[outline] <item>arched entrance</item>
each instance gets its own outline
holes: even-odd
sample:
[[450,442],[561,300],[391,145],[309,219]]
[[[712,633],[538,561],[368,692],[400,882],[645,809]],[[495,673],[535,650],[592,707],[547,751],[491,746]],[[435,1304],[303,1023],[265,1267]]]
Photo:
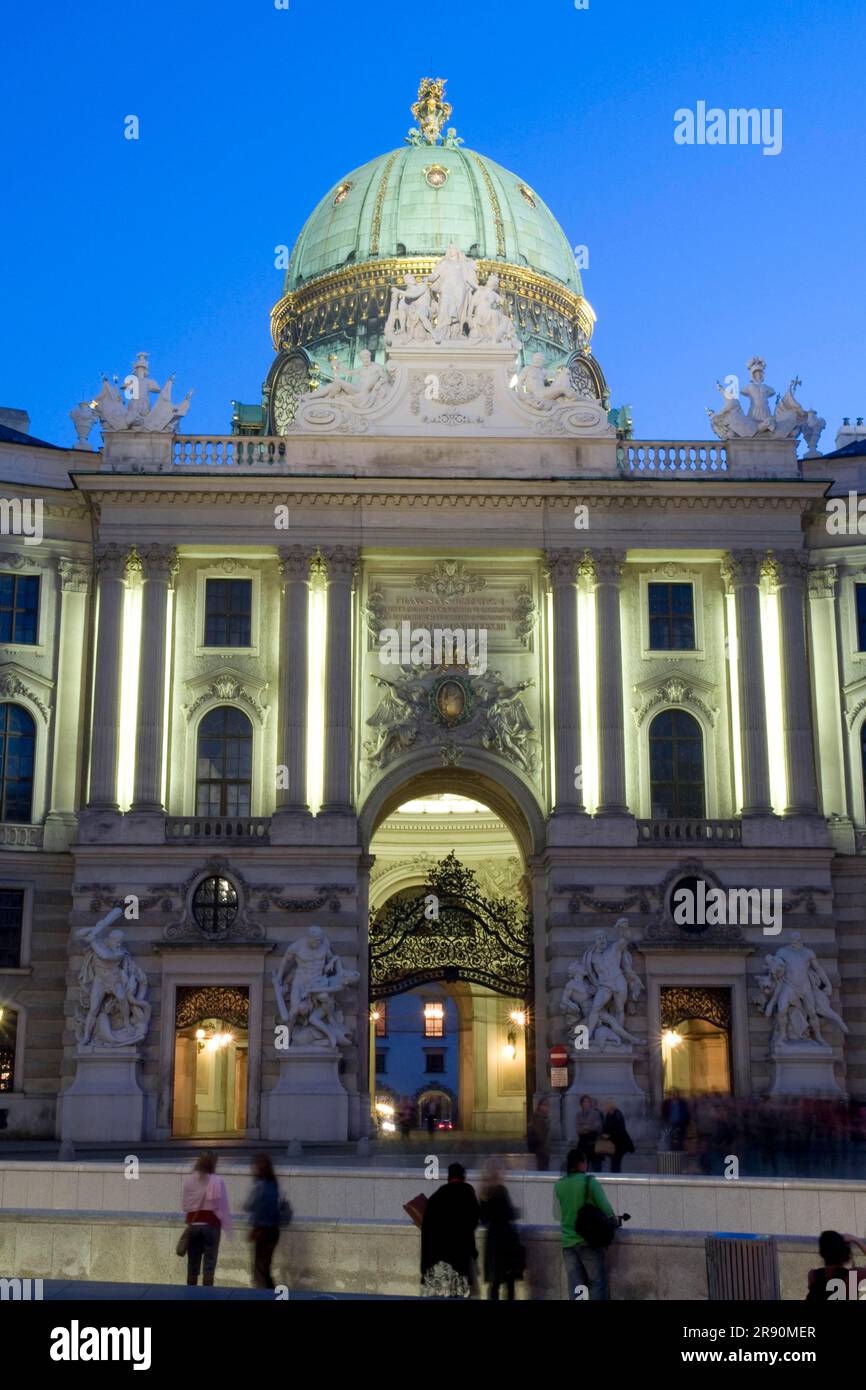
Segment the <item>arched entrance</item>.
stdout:
[[[478,875],[451,852],[427,867],[421,883],[398,892],[371,914],[369,938],[370,999],[376,1019],[373,1049],[377,1063],[374,1083],[379,1078],[405,1095],[428,1096],[428,1104],[416,1106],[415,1124],[422,1129],[445,1120],[466,1132],[504,1136],[524,1133],[527,1098],[534,1090],[534,989],[532,912],[517,893],[490,894],[482,889]],[[433,1075],[457,1098],[456,1108],[434,1103]],[[383,1075],[386,1038],[389,1075]]]
[[687,1095],[717,1094],[730,1095],[732,1090],[731,1025],[731,989],[722,987],[662,986],[660,994],[662,1041],[663,1087],[665,1095],[674,1090]]
[[249,1032],[249,990],[247,986],[179,986],[176,997],[172,1134],[177,1137],[192,1136],[227,1137],[244,1133],[247,1122]]

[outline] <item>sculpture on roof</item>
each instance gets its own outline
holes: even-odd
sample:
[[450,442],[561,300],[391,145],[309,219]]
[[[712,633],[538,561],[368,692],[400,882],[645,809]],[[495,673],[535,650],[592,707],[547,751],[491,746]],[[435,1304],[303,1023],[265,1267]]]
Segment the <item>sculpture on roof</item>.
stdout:
[[[157,433],[172,432],[188,410],[192,391],[179,403],[172,402],[171,396],[174,376],[170,376],[162,387],[149,374],[149,353],[140,352],[137,356],[131,372],[122,382],[123,390],[104,376],[100,394],[89,403],[90,417],[84,402],[71,414],[77,430],[79,447],[84,444],[93,425],[98,419],[105,432],[129,430]],[[151,405],[150,396],[158,392],[157,400]]]
[[[802,381],[797,377],[793,378],[785,394],[781,396],[765,382],[766,363],[762,357],[754,356],[748,363],[749,381],[741,390],[736,379],[728,379],[728,384],[716,383],[725,403],[718,412],[707,410],[714,433],[723,441],[739,438],[752,438],[758,435],[770,435],[782,439],[790,439],[802,434],[810,455],[817,453],[817,442],[826,423],[814,410],[804,408],[793,394]],[[744,412],[739,399],[740,394],[749,400],[748,413]],[[770,401],[777,395],[775,408],[771,410]]]
[[[451,115],[453,109],[451,104],[444,100],[444,90],[447,79],[426,77],[421,80],[416,101],[411,108],[421,134],[421,140],[411,142],[418,143],[437,144],[441,137],[442,128]],[[449,130],[449,135],[455,133]]]

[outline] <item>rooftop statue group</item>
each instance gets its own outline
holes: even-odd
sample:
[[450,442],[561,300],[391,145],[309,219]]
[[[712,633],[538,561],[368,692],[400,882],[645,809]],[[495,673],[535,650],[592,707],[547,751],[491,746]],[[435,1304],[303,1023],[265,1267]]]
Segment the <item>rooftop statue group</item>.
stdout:
[[[785,394],[781,396],[764,381],[766,364],[763,358],[755,356],[748,362],[749,381],[740,391],[738,383],[716,384],[724,399],[724,404],[718,412],[707,410],[714,433],[722,440],[769,435],[784,439],[802,435],[809,455],[817,455],[817,444],[826,423],[813,409],[806,409],[796,400],[794,392],[801,383],[799,378],[794,378]],[[739,399],[742,394],[749,402],[748,413],[744,412]],[[774,410],[769,407],[773,396],[778,396]]]
[[384,340],[389,347],[413,344],[452,342],[462,340],[475,344],[503,344],[518,350],[519,346],[514,327],[500,292],[498,274],[491,273],[484,284],[479,284],[475,262],[452,242],[426,279],[419,279],[411,273],[406,273],[404,287],[392,286]]
[[[104,376],[101,391],[92,402],[81,402],[70,414],[76,429],[78,447],[86,448],[88,435],[98,421],[106,432],[137,430],[152,433],[172,433],[189,408],[192,389],[180,403],[172,402],[171,397],[174,375],[170,376],[162,387],[150,376],[149,353],[139,352],[129,375],[125,378],[121,388]],[[151,405],[150,396],[158,392],[156,401]]]

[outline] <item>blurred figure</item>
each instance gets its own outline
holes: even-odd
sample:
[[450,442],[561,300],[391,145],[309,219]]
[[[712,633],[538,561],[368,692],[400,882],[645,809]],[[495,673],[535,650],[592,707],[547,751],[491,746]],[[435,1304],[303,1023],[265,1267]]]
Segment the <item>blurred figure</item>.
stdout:
[[668,1141],[670,1150],[674,1152],[683,1152],[691,1118],[689,1106],[677,1089],[672,1089],[662,1105],[662,1116],[663,1122],[668,1132]]
[[527,1135],[527,1142],[528,1152],[535,1154],[537,1171],[548,1171],[550,1160],[550,1104],[549,1099],[545,1097],[539,1101],[533,1112]]
[[595,1154],[595,1144],[601,1133],[603,1123],[601,1114],[593,1098],[586,1093],[580,1097],[580,1106],[577,1117],[577,1147],[579,1152],[585,1155],[588,1167],[595,1171],[600,1171],[600,1161]]
[[513,1224],[518,1214],[512,1204],[504,1183],[505,1173],[501,1161],[495,1157],[489,1157],[483,1166],[480,1206],[480,1219],[487,1229],[484,1260],[484,1277],[489,1286],[488,1300],[498,1300],[500,1296],[500,1285],[505,1284],[507,1299],[513,1302],[515,1281],[522,1277],[525,1263],[524,1252]]
[[[617,1106],[613,1098],[608,1098],[602,1120],[601,1136],[611,1141],[615,1150],[611,1156],[611,1173],[621,1173],[623,1155],[635,1153],[635,1147],[628,1133],[624,1116]],[[602,1171],[604,1162],[602,1158],[596,1171]]]
[[447,1183],[436,1190],[426,1205],[421,1226],[421,1255],[422,1297],[469,1298],[475,1283],[475,1262],[478,1253],[475,1244],[475,1232],[480,1220],[480,1207],[474,1190],[465,1180],[465,1168],[456,1162],[449,1165]]
[[227,1192],[224,1181],[215,1174],[217,1160],[214,1152],[206,1151],[196,1161],[192,1172],[184,1178],[182,1189],[182,1206],[190,1231],[187,1252],[187,1285],[196,1285],[201,1269],[203,1286],[213,1286],[222,1230],[230,1239],[234,1230]]
[[414,1107],[412,1102],[408,1096],[403,1096],[400,1103],[397,1114],[398,1125],[401,1136],[404,1140],[409,1138],[412,1130],[414,1117]]
[[265,1152],[255,1156],[252,1162],[253,1185],[245,1205],[250,1221],[250,1239],[253,1244],[253,1287],[273,1289],[275,1285],[271,1273],[271,1264],[280,1233],[281,1208],[279,1187],[270,1157]]

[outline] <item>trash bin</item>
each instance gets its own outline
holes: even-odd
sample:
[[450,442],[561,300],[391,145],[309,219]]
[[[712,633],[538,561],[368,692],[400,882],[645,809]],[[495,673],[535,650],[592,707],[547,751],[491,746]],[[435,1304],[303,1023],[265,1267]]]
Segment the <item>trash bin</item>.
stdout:
[[708,1300],[713,1301],[778,1301],[780,1297],[777,1246],[773,1237],[752,1234],[716,1233],[706,1237],[705,1245],[707,1268]]

